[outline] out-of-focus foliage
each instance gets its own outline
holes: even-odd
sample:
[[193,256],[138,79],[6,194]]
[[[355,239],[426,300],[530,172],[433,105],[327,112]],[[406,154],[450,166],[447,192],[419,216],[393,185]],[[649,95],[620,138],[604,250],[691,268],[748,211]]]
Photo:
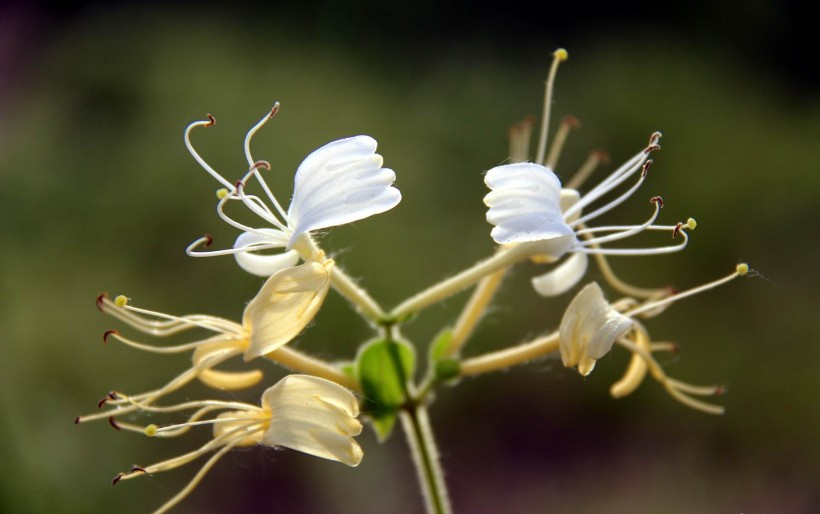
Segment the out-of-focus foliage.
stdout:
[[[96,400],[112,388],[136,393],[160,385],[185,364],[180,358],[152,356],[100,341],[101,332],[118,325],[95,310],[93,300],[100,291],[129,295],[135,305],[176,313],[202,312],[237,318],[262,281],[241,272],[230,257],[196,260],[184,256],[184,245],[208,231],[218,245],[229,246],[236,235],[213,212],[217,184],[196,165],[182,146],[182,128],[210,111],[218,125],[193,133],[194,143],[207,160],[229,177],[244,172],[243,133],[278,99],[283,111],[254,141],[255,156],[272,162],[273,187],[288,192],[300,158],[331,139],[362,133],[375,137],[405,199],[389,213],[332,231],[322,245],[386,307],[491,253],[493,246],[484,217],[482,171],[505,161],[507,126],[526,115],[538,113],[552,41],[509,59],[464,47],[445,47],[423,66],[402,64],[402,49],[384,50],[388,62],[309,40],[295,28],[274,22],[268,27],[175,12],[149,11],[104,15],[65,26],[36,64],[31,88],[18,93],[0,143],[2,357],[0,510],[7,512],[147,512],[164,502],[193,475],[194,467],[110,487],[114,473],[196,447],[196,438],[162,441],[114,431],[105,423],[73,427],[74,416],[95,410]],[[609,399],[607,389],[626,366],[622,352],[601,360],[587,381],[554,361],[467,381],[440,393],[432,413],[457,511],[462,512],[585,512],[807,512],[818,503],[815,479],[820,473],[817,290],[820,106],[816,97],[797,96],[774,78],[680,41],[641,41],[624,37],[568,42],[571,58],[560,70],[554,113],[578,115],[584,127],[572,135],[557,171],[566,178],[594,147],[608,150],[615,166],[640,148],[654,129],[665,132],[644,195],[664,195],[666,222],[694,216],[700,222],[687,252],[664,258],[614,260],[618,272],[640,284],[691,286],[725,274],[744,258],[761,274],[675,306],[648,326],[656,339],[679,341],[683,352],[666,363],[670,374],[696,382],[728,382],[725,417],[709,417],[677,405],[652,381],[624,400]],[[367,432],[363,464],[353,470],[291,452],[250,450],[224,460],[178,512],[376,512],[417,512],[421,508],[410,463],[400,436],[381,447]],[[527,265],[517,271],[467,352],[487,350],[554,328],[567,301],[535,298],[527,282],[538,269]],[[333,295],[297,345],[327,358],[350,359],[369,332],[343,302]],[[425,345],[460,308],[464,294],[409,324],[407,338]],[[613,213],[612,222],[643,219],[650,207],[635,204]],[[191,386],[179,398],[214,393]],[[262,387],[239,397],[254,402]],[[282,373],[268,365],[269,384]]]

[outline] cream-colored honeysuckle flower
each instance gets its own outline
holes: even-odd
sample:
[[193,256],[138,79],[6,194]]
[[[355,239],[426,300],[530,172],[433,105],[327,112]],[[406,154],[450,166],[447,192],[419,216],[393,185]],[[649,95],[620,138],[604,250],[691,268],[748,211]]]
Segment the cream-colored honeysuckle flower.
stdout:
[[620,398],[631,394],[642,382],[648,373],[661,384],[672,397],[690,407],[712,414],[720,414],[724,411],[723,407],[707,403],[693,397],[721,395],[726,388],[718,385],[697,386],[668,377],[652,354],[661,351],[677,351],[677,344],[665,342],[653,343],[646,328],[637,321],[637,317],[649,318],[657,316],[673,303],[711,289],[748,274],[750,270],[746,263],[737,264],[734,272],[722,278],[661,299],[641,302],[631,298],[623,298],[611,304],[606,301],[599,286],[593,282],[584,287],[571,302],[564,315],[559,330],[559,347],[564,364],[568,367],[578,366],[578,371],[583,375],[588,375],[595,366],[595,362],[609,352],[615,343],[630,351],[633,355],[625,375],[611,387],[610,392],[613,397]]
[[145,405],[132,399],[132,403],[139,411],[154,415],[193,411],[185,422],[163,426],[152,425],[144,426],[121,423],[120,428],[162,438],[178,437],[196,426],[213,426],[213,438],[196,450],[149,466],[135,466],[128,472],[119,474],[113,479],[114,484],[141,476],[175,469],[191,462],[204,455],[215,452],[184,489],[154,512],[165,512],[180,502],[191,492],[218,460],[233,448],[260,445],[271,447],[284,447],[322,458],[337,461],[352,467],[358,466],[363,457],[363,451],[354,439],[362,430],[362,425],[358,419],[359,410],[356,398],[350,391],[331,381],[308,375],[288,375],[265,391],[258,406],[245,403],[212,400],[192,401],[170,406]]
[[268,279],[254,299],[248,304],[243,315],[243,326],[249,336],[249,345],[244,354],[246,361],[276,350],[296,337],[316,315],[326,296],[330,286],[330,275],[335,261],[325,260],[322,264],[315,262],[309,262],[277,272]]
[[[211,241],[210,236],[205,236],[193,242],[186,250],[190,256],[208,256],[233,254],[241,268],[260,276],[269,276],[298,262],[299,258],[311,259],[312,245],[303,242],[310,232],[357,221],[392,209],[401,201],[401,193],[393,185],[396,178],[392,169],[382,167],[383,157],[376,153],[377,142],[365,134],[331,142],[309,154],[295,172],[293,197],[286,212],[263,178],[260,169],[270,169],[270,163],[254,160],[250,151],[250,142],[253,136],[278,111],[279,103],[247,133],[244,146],[246,158],[250,168],[240,180],[233,184],[213,169],[194,149],[190,141],[190,132],[197,127],[208,127],[214,124],[214,119],[192,123],[185,131],[185,144],[197,162],[224,187],[217,192],[218,199],[217,212],[224,221],[241,231],[232,249],[209,251],[197,250],[201,245],[208,246]],[[240,202],[270,226],[254,227],[240,223],[226,213],[224,208],[230,202]],[[251,177],[257,181],[272,207],[262,198],[245,191]],[[259,252],[282,249],[284,253],[264,254]]]
[[[587,223],[626,201],[644,183],[650,163],[649,154],[659,148],[660,133],[654,133],[648,145],[584,195],[573,189],[562,189],[560,180],[549,167],[529,162],[514,163],[495,167],[486,173],[485,182],[491,190],[483,199],[488,207],[487,220],[494,225],[491,235],[498,244],[529,244],[534,254],[544,261],[556,261],[568,253],[566,260],[548,273],[533,279],[533,287],[542,295],[551,296],[563,293],[576,284],[587,270],[587,254],[618,255],[653,255],[674,252],[684,249],[688,241],[687,229],[693,229],[696,225],[693,219],[669,227],[654,224],[664,203],[660,197],[653,197],[654,212],[648,220],[638,225],[627,225],[587,227]],[[679,244],[647,248],[614,248],[600,246],[627,238],[646,230],[666,231],[683,237]],[[634,185],[612,200],[586,214],[581,213],[637,173],[639,177]]]
[[566,367],[577,367],[580,374],[586,376],[593,370],[596,361],[608,353],[617,339],[631,329],[634,321],[622,315],[607,302],[600,287],[593,281],[579,292],[566,309],[559,328],[559,347],[562,360]]
[[136,404],[151,404],[196,379],[217,390],[238,390],[256,385],[263,377],[262,371],[221,371],[213,368],[232,358],[243,355],[245,361],[264,355],[271,356],[298,335],[315,316],[329,289],[332,260],[327,260],[322,264],[311,262],[279,271],[270,277],[256,296],[246,307],[241,324],[226,319],[208,315],[174,316],[131,306],[125,296],[119,296],[113,301],[105,295],[98,296],[97,304],[100,309],[143,333],[160,337],[171,336],[197,328],[213,333],[210,337],[172,346],[157,346],[141,343],[122,335],[116,330],[109,330],[104,335],[104,340],[115,339],[129,346],[146,351],[165,354],[192,351],[192,365],[160,388],[133,396],[128,396],[118,392],[110,392],[100,403],[99,407],[108,406],[107,410],[77,418],[77,423],[107,418],[113,419],[136,410]]

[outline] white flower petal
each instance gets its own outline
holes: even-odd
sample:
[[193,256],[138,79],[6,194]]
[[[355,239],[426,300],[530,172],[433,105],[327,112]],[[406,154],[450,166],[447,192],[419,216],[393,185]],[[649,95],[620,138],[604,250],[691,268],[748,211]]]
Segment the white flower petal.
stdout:
[[496,167],[488,171],[485,177],[485,182],[492,191],[485,196],[484,202],[490,208],[487,213],[487,221],[496,226],[491,233],[494,240],[500,244],[545,240],[557,237],[570,235],[574,236],[574,232],[563,220],[560,203],[560,182],[553,172],[546,167],[532,163],[516,163]]
[[383,158],[376,152],[377,142],[369,136],[357,136],[329,143],[310,154],[298,168],[295,176],[294,195],[288,211],[289,226],[294,230],[288,245],[305,232],[349,223],[389,210],[401,201],[401,193],[392,185],[395,180],[395,173],[387,168],[382,168]]
[[[248,272],[258,276],[268,277],[281,270],[295,265],[299,259],[298,253],[292,249],[279,254],[257,254],[250,251],[240,252],[234,254],[235,259],[241,268]],[[280,230],[268,228],[255,229],[265,235],[245,232],[239,235],[234,244],[234,248],[243,248],[266,244],[266,248],[275,247],[285,248],[287,244],[287,236]]]
[[[580,193],[576,190],[572,189],[561,189],[559,201],[560,208],[562,212],[566,212],[573,206],[580,201],[581,197]],[[578,219],[581,215],[581,210],[573,214],[568,219],[564,220],[568,223],[571,223]]]
[[364,453],[352,436],[358,435],[363,427],[356,417],[358,413],[358,404],[352,393],[335,383],[316,377],[304,375],[289,375],[263,393],[262,406],[271,412],[271,424],[263,436],[262,443],[271,446],[282,446],[323,458],[339,461],[350,466],[358,466]]
[[588,258],[586,254],[578,252],[569,256],[565,261],[548,272],[532,279],[532,285],[538,294],[548,297],[561,295],[576,285],[584,275],[588,267]]

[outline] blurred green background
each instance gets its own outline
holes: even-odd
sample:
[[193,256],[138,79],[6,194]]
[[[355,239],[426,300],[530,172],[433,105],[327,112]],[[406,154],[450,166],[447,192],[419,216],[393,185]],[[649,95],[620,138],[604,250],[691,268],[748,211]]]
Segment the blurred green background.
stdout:
[[[245,166],[241,145],[245,132],[278,99],[282,112],[254,141],[255,156],[273,163],[272,185],[284,201],[291,193],[292,171],[306,154],[330,140],[360,133],[374,135],[405,199],[391,212],[330,231],[321,244],[386,307],[492,253],[481,173],[507,158],[506,128],[527,114],[538,114],[551,50],[564,45],[571,52],[556,85],[555,119],[574,113],[584,126],[571,136],[557,172],[567,178],[593,147],[608,150],[615,166],[639,149],[653,130],[664,131],[663,145],[643,191],[609,218],[615,223],[643,220],[648,209],[642,198],[663,194],[665,223],[694,216],[700,223],[686,252],[664,257],[612,260],[619,274],[640,285],[689,287],[723,275],[744,259],[761,274],[678,304],[648,324],[654,338],[680,342],[681,354],[663,361],[670,376],[697,383],[728,383],[727,415],[713,417],[682,407],[650,379],[628,399],[611,400],[607,387],[622,374],[628,357],[616,349],[584,380],[555,359],[462,382],[440,391],[431,411],[457,513],[685,513],[795,513],[820,511],[820,443],[818,311],[820,108],[815,66],[800,53],[807,25],[788,4],[760,1],[734,11],[730,2],[692,4],[661,13],[642,6],[600,10],[571,7],[542,22],[517,1],[496,10],[383,3],[316,1],[302,7],[247,4],[215,9],[206,4],[81,3],[8,6],[0,12],[0,201],[0,265],[0,402],[0,512],[148,512],[176,493],[193,474],[197,465],[110,487],[115,473],[194,449],[208,434],[157,441],[113,430],[105,422],[73,426],[74,416],[94,411],[97,400],[111,389],[136,392],[159,386],[187,365],[186,356],[161,357],[101,342],[102,331],[123,326],[94,309],[97,293],[127,294],[137,306],[178,314],[201,312],[237,319],[262,282],[240,271],[230,257],[194,260],[184,255],[185,244],[209,231],[219,247],[229,246],[237,235],[214,215],[216,185],[185,152],[181,135],[186,124],[212,112],[219,124],[192,137],[203,156],[229,178],[240,176]],[[422,508],[402,433],[380,446],[369,430],[360,437],[366,458],[356,470],[293,452],[264,449],[238,450],[222,461],[176,512],[416,513]],[[526,264],[515,271],[466,353],[475,355],[555,328],[568,299],[538,299],[527,283],[541,269]],[[336,295],[331,295],[315,323],[294,345],[328,359],[349,359],[370,331]],[[421,347],[459,312],[465,293],[415,318],[403,331]],[[177,399],[215,396],[202,386],[190,386]],[[261,362],[269,385],[283,373]],[[257,401],[261,388],[228,397]],[[594,265],[587,280],[601,278]]]

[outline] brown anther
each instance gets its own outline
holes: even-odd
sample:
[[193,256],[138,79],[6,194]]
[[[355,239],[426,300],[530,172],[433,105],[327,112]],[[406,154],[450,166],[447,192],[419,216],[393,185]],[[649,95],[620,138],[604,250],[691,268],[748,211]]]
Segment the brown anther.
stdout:
[[269,162],[264,160],[259,160],[261,161],[257,161],[253,164],[252,169],[258,169],[263,168],[267,170],[271,170],[271,166]]
[[98,409],[100,409],[110,400],[115,400],[117,399],[117,395],[115,391],[110,391],[109,393],[98,402]]
[[213,126],[216,122],[215,118],[210,114],[207,114],[208,120],[210,120],[203,125],[204,127],[208,127]]
[[643,165],[642,167],[641,176],[644,177],[647,175],[649,169],[653,163],[653,159],[648,159]]
[[209,234],[205,234],[201,237],[205,240],[203,243],[203,247],[206,248],[210,247],[210,246],[213,242],[213,237]]
[[656,131],[651,134],[651,135],[649,139],[649,146],[656,145],[662,136],[662,134],[660,131]]
[[117,430],[121,430],[121,428],[117,423],[113,416],[110,416],[108,419],[110,425]]
[[96,305],[98,309],[102,312],[104,312],[104,299],[109,297],[107,292],[104,292],[97,296],[96,301]]
[[82,416],[75,417],[74,424],[80,424]]
[[680,222],[677,224],[673,230],[672,234],[672,238],[674,239],[680,231],[684,224]]
[[535,123],[535,116],[529,115],[522,120],[510,126],[508,130],[508,136],[511,137],[521,132],[532,129]]
[[273,118],[278,112],[280,108],[280,102],[276,101],[273,106],[269,115],[269,118]]
[[121,472],[120,471],[112,480],[112,485],[116,485],[123,477],[125,474]]
[[596,149],[590,153],[603,164],[609,164],[610,160],[609,154],[605,151],[600,149]]
[[727,386],[723,385],[719,385],[715,387],[714,395],[716,396],[720,396],[726,393],[728,389]]
[[645,154],[649,154],[654,151],[660,150],[661,148],[662,147],[658,144],[650,144],[644,151]]
[[148,473],[147,470],[139,466],[135,465],[133,465],[130,471],[130,473],[135,473],[139,472],[140,473],[146,474]]
[[572,115],[566,115],[562,120],[562,124],[568,126],[573,129],[579,129],[581,126],[580,120]]
[[664,204],[663,200],[661,196],[655,196],[650,199],[650,203],[656,204],[662,209],[664,205]]
[[108,337],[113,334],[119,335],[119,331],[115,329],[111,329],[104,332],[103,337],[103,341],[106,345],[108,341]]
[[675,343],[671,346],[670,351],[673,355],[677,355],[679,353],[680,349],[680,348],[679,344]]

